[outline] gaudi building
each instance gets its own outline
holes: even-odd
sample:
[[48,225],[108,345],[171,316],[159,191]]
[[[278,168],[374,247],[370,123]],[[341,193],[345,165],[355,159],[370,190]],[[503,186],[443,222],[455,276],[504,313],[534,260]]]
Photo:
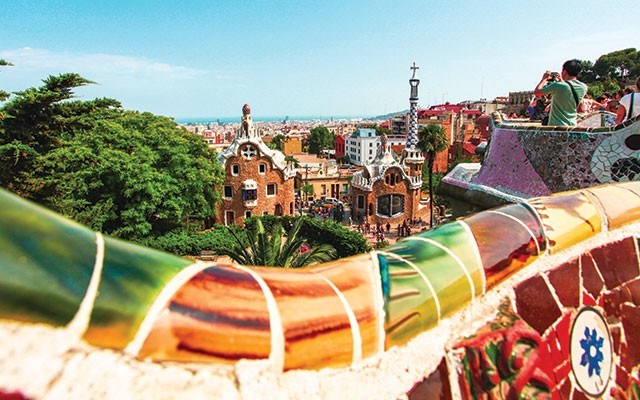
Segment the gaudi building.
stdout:
[[292,215],[294,211],[294,182],[295,172],[294,168],[286,163],[284,154],[280,151],[269,149],[259,136],[254,128],[249,105],[245,104],[243,108],[243,114],[241,128],[230,146],[219,155],[219,160],[223,166],[226,174],[222,201],[218,207],[218,221],[226,225],[235,223],[240,225],[247,217],[267,214],[278,215]]
[[381,144],[374,159],[370,162],[365,164],[362,170],[353,175],[352,183],[352,195],[351,200],[352,214],[356,221],[360,221],[366,216],[368,222],[374,224],[380,221],[384,226],[388,222],[392,224],[397,224],[406,220],[423,219],[428,220],[428,201],[422,201],[422,166],[425,160],[423,154],[416,146],[417,142],[417,109],[419,80],[415,76],[417,68],[414,63],[413,70],[413,75],[409,82],[411,86],[410,109],[410,126],[405,145],[401,158],[397,159],[388,142],[386,136],[382,137]]

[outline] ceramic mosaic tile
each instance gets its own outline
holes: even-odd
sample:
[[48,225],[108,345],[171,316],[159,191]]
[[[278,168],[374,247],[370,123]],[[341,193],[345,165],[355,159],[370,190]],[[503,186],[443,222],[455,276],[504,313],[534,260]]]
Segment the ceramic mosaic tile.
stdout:
[[97,246],[95,234],[91,231],[56,215],[39,206],[29,203],[6,191],[0,189],[0,220],[2,224],[0,231],[0,295],[0,318],[12,319],[29,322],[42,322],[59,326],[68,324],[75,315],[87,289],[96,261]]
[[555,253],[567,248],[600,232],[602,228],[602,222],[597,208],[582,191],[568,193],[530,200],[529,202],[538,213],[544,225],[550,252]]
[[409,400],[452,400],[450,384],[449,383],[449,375],[445,360],[443,358],[436,369],[431,375],[420,382],[416,383],[407,395]]
[[548,273],[549,282],[551,283],[562,305],[568,307],[579,307],[581,298],[580,274],[579,257],[572,260],[555,268]]
[[604,280],[606,287],[610,290],[615,288],[627,281],[636,278],[640,273],[638,262],[638,256],[636,252],[636,244],[634,238],[626,238],[626,239],[593,249],[590,252]]
[[289,269],[275,268],[252,269],[266,282],[275,300],[282,325],[284,340],[284,369],[305,368],[312,365],[316,368],[330,366],[349,365],[352,361],[354,353],[354,339],[347,311],[336,292],[327,281],[317,274],[303,273],[289,273]]
[[640,217],[640,196],[632,191],[622,187],[610,186],[604,187],[597,187],[584,190],[596,197],[601,204],[608,221],[608,225],[609,229],[615,229],[632,222],[636,222]]
[[514,217],[525,225],[536,239],[541,254],[545,252],[547,247],[546,239],[542,222],[536,212],[528,204],[511,204],[513,205],[504,206],[494,211],[509,215]]
[[139,354],[140,358],[150,358],[161,361],[210,362],[233,363],[243,358],[250,359],[265,359],[269,357],[271,346],[271,339],[269,313],[266,301],[260,286],[249,273],[230,266],[218,265],[206,269],[197,274],[178,290],[157,319]]
[[600,295],[604,286],[604,282],[590,254],[587,253],[580,256],[581,270],[581,274],[584,290],[588,292],[593,298],[598,298]]
[[[502,207],[488,212],[474,215],[463,220],[470,228],[476,240],[486,276],[487,288],[493,287],[504,279],[532,262],[540,254],[539,243],[540,239],[521,221],[501,212]],[[500,240],[500,245],[496,245],[496,240]]]
[[379,281],[374,273],[374,266],[371,254],[362,254],[324,264],[310,269],[314,274],[320,275],[332,283],[344,298],[357,321],[360,337],[362,342],[361,357],[368,357],[378,353],[384,344],[381,342],[380,331],[382,312],[377,306],[380,301]]
[[516,301],[516,306],[518,314],[531,326],[541,334],[545,332],[562,314],[561,310],[554,298],[552,293],[545,281],[541,276],[535,276],[521,283],[515,287]]
[[168,254],[138,246],[114,239],[106,238],[104,265],[96,299],[92,313],[89,327],[83,337],[88,343],[97,346],[110,348],[123,349],[133,338],[151,305],[166,283],[191,262]]
[[412,337],[415,333],[436,325],[442,316],[449,315],[476,297],[483,293],[483,277],[472,236],[460,223],[453,223],[431,231],[408,238],[378,253],[381,268],[388,268],[390,279],[390,292],[385,306],[387,339],[386,347],[403,343]]

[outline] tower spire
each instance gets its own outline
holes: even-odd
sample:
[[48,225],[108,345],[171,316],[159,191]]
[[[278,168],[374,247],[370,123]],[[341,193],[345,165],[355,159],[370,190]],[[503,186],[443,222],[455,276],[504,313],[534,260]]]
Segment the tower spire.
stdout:
[[409,128],[407,136],[406,147],[409,149],[413,150],[418,142],[417,133],[417,114],[418,92],[418,87],[420,80],[416,78],[416,73],[419,68],[414,61],[413,64],[410,68],[414,73],[409,81],[411,89],[410,98],[410,115]]

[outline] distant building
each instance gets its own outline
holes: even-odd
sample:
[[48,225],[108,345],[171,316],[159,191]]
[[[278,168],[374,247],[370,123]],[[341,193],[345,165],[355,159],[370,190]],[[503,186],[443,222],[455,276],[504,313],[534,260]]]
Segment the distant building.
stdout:
[[350,193],[350,181],[354,171],[344,168],[338,168],[336,160],[330,159],[325,159],[314,155],[304,153],[293,156],[298,162],[295,187],[299,190],[303,184],[310,184],[313,188],[313,194],[309,195],[302,195],[302,200],[311,200],[322,199],[330,197],[342,200],[346,200]]
[[335,159],[339,159],[345,156],[345,152],[346,142],[345,136],[341,135],[337,135],[334,141]]
[[243,115],[240,129],[233,141],[219,156],[219,160],[223,166],[226,174],[224,184],[222,201],[218,208],[217,218],[220,223],[229,224],[242,224],[246,217],[269,214],[278,215],[294,215],[294,183],[295,171],[292,165],[288,165],[282,152],[268,148],[254,128],[249,105],[245,104],[243,108]]
[[296,135],[297,136],[289,136],[283,141],[282,145],[283,149],[283,153],[287,156],[293,155],[293,154],[302,152],[302,142],[301,137]]
[[372,161],[375,156],[375,153],[378,146],[378,138],[376,135],[375,129],[358,129],[357,131],[346,138],[345,151],[351,162],[356,165],[361,166],[368,162]]
[[522,91],[518,92],[509,92],[508,100],[508,104],[504,107],[503,112],[507,114],[515,113],[518,114],[525,106],[525,102],[529,102],[533,96],[533,91]]

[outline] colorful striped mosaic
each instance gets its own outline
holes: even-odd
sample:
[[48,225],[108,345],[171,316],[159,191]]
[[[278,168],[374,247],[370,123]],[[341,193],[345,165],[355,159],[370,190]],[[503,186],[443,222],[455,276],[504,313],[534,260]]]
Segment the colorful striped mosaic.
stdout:
[[[6,192],[0,190],[0,290],[0,315],[6,319],[68,327],[84,306],[88,304],[88,323],[82,338],[93,346],[120,349],[144,359],[181,362],[234,363],[241,359],[268,359],[277,370],[349,366],[403,343],[429,329],[540,258],[571,248],[603,231],[615,229],[637,222],[640,217],[640,183],[633,182],[587,189],[534,199],[527,203],[510,205],[474,215],[404,239],[386,249],[302,269],[252,268],[236,265],[198,263],[108,238],[102,241],[100,236]],[[595,298],[604,290],[613,290],[638,275],[638,266],[614,268],[601,266],[632,263],[622,255],[637,252],[637,242],[629,238],[612,251],[596,249],[565,268],[583,272],[584,296]],[[541,312],[548,320],[525,320],[542,333],[562,312],[562,308],[588,303],[581,296],[558,297],[563,307],[550,306]],[[556,274],[531,283],[542,291],[558,279]]]

